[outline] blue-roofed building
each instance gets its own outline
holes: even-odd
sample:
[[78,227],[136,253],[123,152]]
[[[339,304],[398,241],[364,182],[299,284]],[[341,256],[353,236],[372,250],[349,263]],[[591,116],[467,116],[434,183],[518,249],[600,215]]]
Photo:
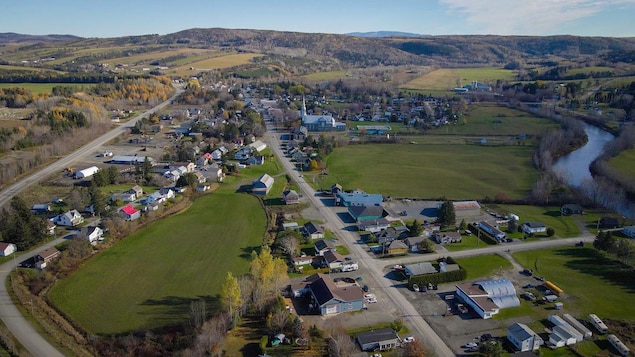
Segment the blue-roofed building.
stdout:
[[465,283],[456,285],[458,297],[464,301],[469,306],[483,319],[487,319],[498,313],[501,308],[513,307],[521,305],[516,293],[515,286],[507,279],[501,279],[499,280],[493,280],[470,283]]
[[370,194],[359,192],[348,193],[342,192],[337,192],[336,197],[336,204],[342,206],[346,207],[357,206],[380,206],[383,201],[383,196],[380,194]]

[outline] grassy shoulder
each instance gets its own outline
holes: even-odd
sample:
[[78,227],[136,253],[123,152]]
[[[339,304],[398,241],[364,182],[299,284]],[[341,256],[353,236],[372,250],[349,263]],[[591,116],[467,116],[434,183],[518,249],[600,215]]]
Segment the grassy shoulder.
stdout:
[[632,178],[635,178],[635,165],[632,164],[635,162],[635,149],[629,149],[631,150],[626,150],[622,152],[617,156],[613,158],[608,163],[622,174],[626,175]]
[[121,333],[179,323],[186,319],[190,302],[194,299],[205,298],[211,310],[217,306],[216,298],[226,271],[231,271],[238,275],[247,272],[250,252],[261,244],[266,224],[266,217],[256,197],[245,194],[237,194],[227,187],[216,192],[199,198],[187,211],[152,224],[90,260],[77,272],[55,285],[50,294],[50,298],[56,306],[89,332],[101,334]]

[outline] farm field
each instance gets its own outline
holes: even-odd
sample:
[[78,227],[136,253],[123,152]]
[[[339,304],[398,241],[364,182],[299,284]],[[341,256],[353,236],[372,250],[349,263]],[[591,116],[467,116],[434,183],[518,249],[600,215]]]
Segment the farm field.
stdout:
[[217,295],[226,271],[232,271],[236,276],[248,272],[250,251],[260,246],[266,225],[266,217],[256,197],[245,194],[235,194],[235,187],[225,186],[216,192],[201,197],[185,212],[159,221],[128,237],[89,261],[77,272],[55,285],[49,295],[53,303],[73,320],[91,333],[102,334],[122,333],[179,323],[187,319],[190,302],[195,299],[204,298],[210,311],[218,307]]
[[[519,225],[525,222],[542,222],[548,227],[554,228],[556,236],[564,238],[574,237],[581,234],[579,226],[585,226],[584,219],[580,216],[561,216],[560,211],[560,207],[552,206],[545,207],[541,206],[537,206],[494,204],[488,204],[484,207],[505,216],[510,213],[516,214],[520,219]],[[575,222],[579,219],[579,223]]]
[[488,136],[516,136],[523,134],[530,136],[540,136],[552,129],[557,129],[560,125],[550,120],[536,117],[522,111],[513,109],[495,106],[472,106],[469,115],[459,118],[458,125],[452,125],[442,126],[430,131],[434,134],[463,135]]
[[504,193],[511,198],[522,198],[530,189],[537,176],[531,164],[531,156],[533,148],[524,146],[491,147],[471,145],[431,145],[388,144],[384,145],[362,145],[337,148],[327,159],[329,175],[318,176],[322,179],[314,183],[315,188],[328,187],[335,183],[340,183],[346,190],[358,188],[370,193],[380,193],[387,196],[429,198],[445,197],[449,199],[480,199],[486,196],[494,197],[497,193]]
[[5,88],[10,88],[19,87],[24,88],[30,91],[35,94],[51,93],[53,87],[67,86],[78,87],[78,88],[85,87],[91,87],[97,85],[92,83],[0,83],[0,89]]
[[625,175],[632,177],[630,178],[635,178],[635,165],[632,163],[635,163],[635,149],[631,149],[622,152],[617,156],[613,158],[608,163],[615,168],[620,172]]
[[444,69],[438,69],[406,83],[399,88],[402,90],[438,91],[449,92],[452,88],[461,87],[475,80],[486,84],[491,85],[499,79],[504,80],[512,80],[516,77],[514,71],[497,68],[486,67],[488,68],[466,68]]
[[[184,65],[166,71],[167,74],[181,75],[190,74],[196,71],[200,71],[226,68],[240,65],[250,63],[251,59],[261,56],[261,54],[249,53],[242,53],[238,54],[233,54],[217,57],[209,58]],[[190,66],[194,68],[194,70],[190,70]]]
[[592,72],[609,72],[614,73],[615,69],[610,67],[596,66],[592,66],[590,67],[578,68],[572,69],[566,72],[564,76],[571,76],[579,74],[588,74]]
[[343,79],[347,77],[347,71],[342,70],[340,71],[318,72],[302,76],[302,78],[312,81],[319,81],[334,80]]
[[107,60],[107,62],[112,63],[119,63],[131,65],[140,64],[146,64],[151,61],[173,56],[184,54],[186,55],[191,54],[195,55],[204,52],[214,52],[209,50],[205,50],[188,48],[180,48],[178,49],[166,50],[162,51],[142,53],[136,54],[130,56],[115,58]]
[[635,286],[635,277],[631,268],[604,256],[593,248],[572,246],[551,250],[539,250],[514,253],[514,258],[522,265],[527,268],[532,269],[538,274],[553,282],[563,289],[565,294],[562,300],[568,313],[581,316],[591,313],[595,313],[601,318],[607,318],[619,320],[635,320],[635,306],[630,304]]

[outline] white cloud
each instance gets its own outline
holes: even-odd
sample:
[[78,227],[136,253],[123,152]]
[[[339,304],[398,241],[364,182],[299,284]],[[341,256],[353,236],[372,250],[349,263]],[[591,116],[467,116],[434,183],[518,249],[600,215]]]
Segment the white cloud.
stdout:
[[587,18],[609,7],[624,4],[635,4],[635,0],[438,0],[449,8],[451,13],[464,14],[469,25],[475,26],[479,33],[510,35],[518,34],[537,35],[559,33],[558,29],[563,25]]

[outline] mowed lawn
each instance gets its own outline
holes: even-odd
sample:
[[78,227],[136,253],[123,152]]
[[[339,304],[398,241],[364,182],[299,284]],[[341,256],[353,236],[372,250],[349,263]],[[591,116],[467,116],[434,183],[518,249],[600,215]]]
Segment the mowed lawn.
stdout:
[[216,298],[227,271],[240,275],[248,272],[250,252],[260,246],[266,226],[266,217],[257,199],[251,195],[234,193],[233,188],[226,187],[198,199],[187,211],[157,222],[132,235],[90,260],[77,272],[56,284],[49,295],[56,306],[90,333],[103,334],[122,333],[179,323],[187,320],[191,299],[206,298],[208,310],[216,308],[218,303]]
[[515,146],[490,147],[474,145],[429,145],[385,144],[383,145],[353,145],[337,148],[327,159],[329,174],[315,186],[326,188],[337,182],[347,190],[360,189],[370,193],[380,193],[386,196],[418,198],[438,198],[444,196],[449,199],[480,199],[486,196],[492,197],[501,192],[512,198],[524,197],[538,176],[531,163],[532,147]]
[[543,135],[547,131],[559,128],[559,125],[553,121],[547,119],[539,118],[518,110],[496,106],[471,106],[469,114],[461,117],[458,121],[457,125],[442,126],[430,131],[434,134],[464,135],[487,136],[517,136],[521,134],[534,137]]
[[[544,224],[548,227],[554,228],[556,236],[563,238],[575,237],[581,235],[580,227],[586,224],[584,219],[580,216],[562,216],[560,213],[560,207],[552,206],[534,206],[524,205],[488,204],[484,206],[506,217],[509,213],[519,215],[520,223],[529,222],[539,222]],[[576,223],[577,219],[581,222]]]
[[635,292],[635,274],[632,269],[606,257],[591,247],[575,247],[571,246],[552,250],[539,250],[514,253],[514,258],[523,266],[530,269],[561,287],[565,293],[562,300],[567,311],[577,316],[583,316],[593,312],[602,318],[608,318],[622,320],[635,320],[635,306],[632,302]]
[[613,158],[609,161],[610,165],[614,167],[621,173],[635,179],[635,149],[629,149],[631,150],[626,150],[622,152],[617,156]]
[[448,91],[456,87],[461,87],[475,80],[490,85],[494,84],[498,79],[505,80],[512,80],[516,78],[515,71],[498,68],[487,67],[485,68],[462,68],[440,69],[427,73],[422,76],[404,84],[400,89],[405,90],[417,90]]

